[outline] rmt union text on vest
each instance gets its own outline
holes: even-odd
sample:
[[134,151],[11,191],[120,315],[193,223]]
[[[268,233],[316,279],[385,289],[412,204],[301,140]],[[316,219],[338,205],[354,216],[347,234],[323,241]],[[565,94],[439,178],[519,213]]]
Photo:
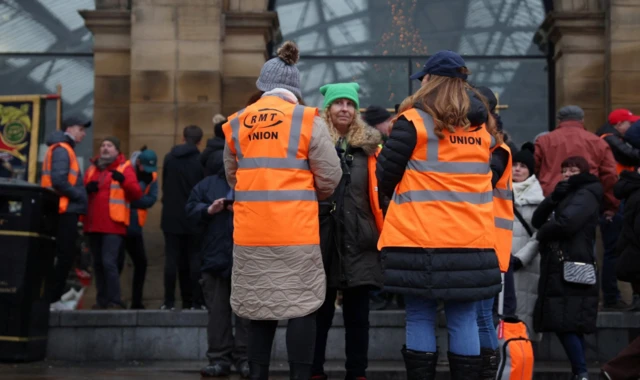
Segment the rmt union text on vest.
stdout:
[[278,132],[276,131],[257,131],[249,134],[249,140],[252,141],[257,140],[261,140],[278,139]]
[[451,135],[450,134],[449,139],[452,144],[457,144],[478,145],[482,145],[482,141],[480,137],[476,137],[460,136]]

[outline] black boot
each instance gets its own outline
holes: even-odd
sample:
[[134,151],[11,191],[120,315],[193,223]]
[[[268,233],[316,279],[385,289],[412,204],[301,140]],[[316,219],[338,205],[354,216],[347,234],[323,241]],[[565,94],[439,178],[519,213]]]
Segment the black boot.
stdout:
[[451,380],[481,380],[482,356],[464,356],[458,355],[448,352],[448,357],[450,369]]
[[486,380],[495,380],[497,373],[500,361],[500,350],[493,350],[486,348],[481,348],[482,366],[481,375],[481,379]]
[[407,376],[407,380],[434,380],[436,377],[436,367],[438,356],[437,352],[424,352],[411,350],[403,346],[401,352],[404,358],[405,365]]
[[269,365],[266,365],[260,364],[250,361],[249,364],[250,373],[249,378],[251,380],[268,380],[269,374]]
[[289,364],[290,370],[290,380],[309,380],[311,377],[311,364],[307,364],[290,362]]

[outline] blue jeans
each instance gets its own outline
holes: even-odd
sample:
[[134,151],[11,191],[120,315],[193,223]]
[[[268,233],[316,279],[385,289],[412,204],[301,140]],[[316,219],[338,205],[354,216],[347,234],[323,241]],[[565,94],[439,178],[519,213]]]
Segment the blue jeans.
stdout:
[[494,350],[498,349],[498,342],[497,335],[493,320],[493,310],[494,298],[487,299],[477,302],[477,323],[479,331],[480,348],[488,348]]
[[[444,303],[449,335],[449,351],[455,354],[465,356],[478,356],[480,352],[480,345],[477,320],[476,302],[457,302],[449,301]],[[424,352],[436,352],[437,348],[435,331],[437,316],[437,301],[415,296],[407,296],[405,297],[406,311],[406,345],[408,349]]]
[[602,216],[600,220],[600,226],[604,249],[602,269],[602,279],[601,277],[603,296],[605,305],[615,304],[620,298],[620,293],[618,287],[616,275],[616,245],[622,228],[623,220],[622,212],[623,208],[622,202],[620,208],[614,216],[612,221],[607,221]]
[[582,334],[570,333],[556,333],[570,361],[573,374],[582,374],[587,372],[587,369],[585,353],[585,346],[584,337]]

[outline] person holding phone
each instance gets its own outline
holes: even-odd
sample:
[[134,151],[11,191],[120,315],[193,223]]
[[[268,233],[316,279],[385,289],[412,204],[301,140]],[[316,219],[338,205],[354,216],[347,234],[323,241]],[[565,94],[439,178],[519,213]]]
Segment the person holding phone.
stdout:
[[[233,314],[230,304],[233,242],[233,220],[232,207],[234,193],[227,183],[222,160],[217,160],[210,168],[214,169],[213,173],[197,184],[192,190],[187,202],[185,210],[189,221],[204,229],[200,255],[202,257],[201,282],[204,299],[209,315],[207,332],[208,344],[207,357],[210,363],[201,370],[201,376],[206,377],[229,376],[232,363],[243,378],[249,376],[249,368],[247,350],[248,320]],[[232,332],[232,320],[236,318],[235,337]]]

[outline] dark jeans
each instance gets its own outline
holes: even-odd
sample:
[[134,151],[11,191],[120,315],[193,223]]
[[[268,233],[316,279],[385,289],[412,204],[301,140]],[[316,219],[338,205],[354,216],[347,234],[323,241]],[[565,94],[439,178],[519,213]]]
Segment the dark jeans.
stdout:
[[89,236],[91,249],[94,259],[94,264],[97,293],[97,304],[102,307],[106,307],[112,305],[122,305],[119,273],[118,268],[118,258],[123,240],[123,236],[113,234],[93,233]]
[[131,303],[132,307],[138,307],[142,306],[143,291],[147,267],[148,263],[145,249],[143,236],[128,236],[124,238],[124,242],[118,256],[118,270],[121,275],[124,266],[125,258],[125,249],[132,261],[134,269],[133,277],[132,294]]
[[[369,320],[369,287],[355,287],[342,290],[343,298],[343,316],[345,329],[346,379],[353,379],[366,376],[366,370],[368,366]],[[317,313],[317,329],[314,359],[312,370],[312,375],[319,375],[324,373],[325,356],[328,334],[331,327],[334,314],[337,289],[328,287],[325,301]]]
[[616,251],[616,245],[619,238],[623,223],[623,215],[622,217],[623,204],[621,204],[619,210],[610,222],[603,217],[600,220],[600,226],[604,249],[602,269],[602,279],[601,277],[603,295],[603,299],[605,306],[615,304],[620,298],[620,293],[617,282],[616,273],[616,262],[617,258]]
[[56,240],[56,260],[54,270],[54,275],[50,289],[49,298],[50,302],[55,302],[59,300],[64,293],[69,272],[73,266],[74,261],[77,252],[76,243],[78,236],[78,214],[72,213],[64,213],[59,215],[58,230]]
[[516,315],[517,306],[517,302],[515,288],[513,269],[509,268],[507,272],[505,272],[504,277],[504,287],[503,289],[504,293],[504,297],[503,314],[509,316]]
[[184,309],[194,306],[199,306],[204,304],[201,287],[199,282],[200,278],[200,271],[201,263],[199,249],[199,237],[196,235],[182,235],[165,233],[165,266],[164,271],[165,305],[170,306],[175,306],[175,294],[176,276],[179,281],[182,300],[182,305]]
[[[231,283],[230,278],[225,278],[207,273],[202,273],[202,288],[205,302],[208,309],[208,318],[207,335],[208,343],[207,358],[211,363],[222,362],[239,364],[244,361],[248,360],[247,353],[247,345],[249,324],[249,320],[237,316],[233,313],[230,305]],[[235,317],[235,338],[232,332],[232,317]]]
[[556,333],[568,357],[571,364],[573,374],[580,374],[587,373],[584,336],[582,334],[570,333]]
[[[286,341],[288,357],[288,361],[291,363],[310,365],[313,361],[314,348],[316,331],[316,313],[305,316],[288,320],[286,336]],[[278,322],[275,320],[251,320],[250,325],[248,354],[250,363],[266,366],[270,364],[272,346]]]

